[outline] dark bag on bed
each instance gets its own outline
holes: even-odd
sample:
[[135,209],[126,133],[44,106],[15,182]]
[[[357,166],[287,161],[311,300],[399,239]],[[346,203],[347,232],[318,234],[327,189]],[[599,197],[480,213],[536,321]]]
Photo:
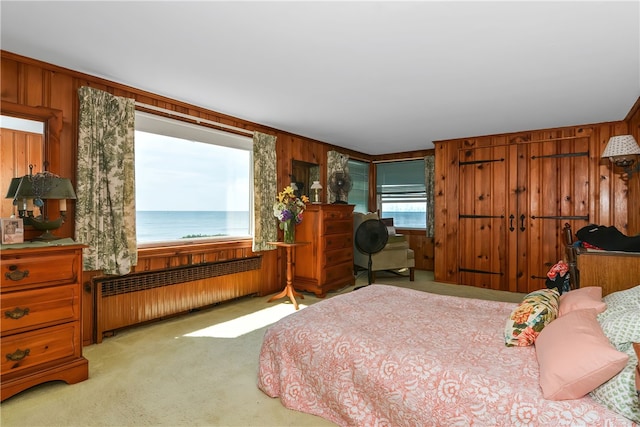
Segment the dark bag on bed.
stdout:
[[640,235],[631,237],[625,235],[614,226],[603,226],[591,224],[577,231],[576,235],[579,240],[586,242],[601,249],[613,251],[640,252]]

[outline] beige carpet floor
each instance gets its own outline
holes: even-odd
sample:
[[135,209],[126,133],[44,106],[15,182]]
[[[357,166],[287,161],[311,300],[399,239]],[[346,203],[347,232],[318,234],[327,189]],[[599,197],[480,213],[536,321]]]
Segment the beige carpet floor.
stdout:
[[[73,385],[57,381],[36,386],[10,398],[0,404],[0,422],[3,427],[48,426],[330,426],[335,425],[318,417],[286,409],[275,399],[267,397],[256,387],[259,351],[266,326],[295,311],[287,299],[267,303],[269,296],[243,298],[205,310],[147,325],[126,329],[96,345],[84,347],[84,355],[89,361],[89,380]],[[433,282],[432,272],[416,271],[416,282],[386,274],[378,274],[377,283],[391,284],[437,293],[496,300],[519,302],[523,295]],[[298,301],[302,307],[320,301],[314,295],[305,293],[303,299]],[[367,283],[366,271],[358,277],[356,286]],[[329,294],[328,297],[353,290],[349,287]]]

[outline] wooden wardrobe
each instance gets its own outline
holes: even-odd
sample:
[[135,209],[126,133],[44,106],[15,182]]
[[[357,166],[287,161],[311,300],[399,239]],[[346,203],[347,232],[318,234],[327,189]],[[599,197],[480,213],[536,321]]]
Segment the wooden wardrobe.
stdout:
[[[615,124],[604,124],[436,142],[435,191],[435,280],[485,288],[525,293],[545,287],[546,274],[552,266],[565,257],[561,230],[566,222],[576,231],[590,223],[616,224],[613,211],[603,223],[602,209],[595,196],[607,187],[607,180],[617,180],[606,163],[601,165],[600,156],[611,134],[619,134]],[[626,200],[621,195],[615,202],[626,215]]]

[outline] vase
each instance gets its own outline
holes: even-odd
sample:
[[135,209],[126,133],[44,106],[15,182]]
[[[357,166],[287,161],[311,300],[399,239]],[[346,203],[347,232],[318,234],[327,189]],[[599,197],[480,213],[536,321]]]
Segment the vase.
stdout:
[[294,243],[295,241],[295,221],[292,219],[283,222],[284,240],[285,243]]

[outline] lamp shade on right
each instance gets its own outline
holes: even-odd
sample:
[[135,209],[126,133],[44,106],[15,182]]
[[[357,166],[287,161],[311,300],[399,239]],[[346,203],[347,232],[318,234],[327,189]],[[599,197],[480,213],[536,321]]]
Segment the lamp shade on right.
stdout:
[[611,137],[601,157],[609,158],[614,161],[612,158],[620,156],[640,155],[640,147],[635,139],[632,135],[622,135]]

